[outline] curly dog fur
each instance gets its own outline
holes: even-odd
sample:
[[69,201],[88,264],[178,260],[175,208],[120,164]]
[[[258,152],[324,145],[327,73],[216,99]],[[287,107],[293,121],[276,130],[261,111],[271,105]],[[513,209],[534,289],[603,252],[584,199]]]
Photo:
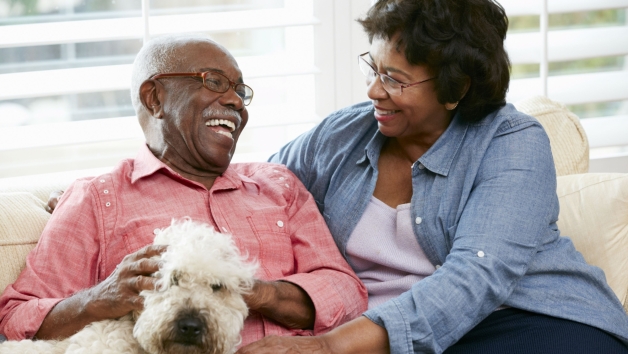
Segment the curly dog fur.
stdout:
[[186,219],[180,222],[175,221],[156,236],[154,244],[168,244],[168,250],[161,255],[162,266],[155,276],[159,278],[158,285],[154,291],[143,291],[144,309],[141,313],[133,313],[116,320],[106,320],[93,323],[71,337],[61,341],[6,341],[0,345],[0,354],[79,353],[148,353],[153,354],[204,353],[215,354],[232,353],[240,342],[240,333],[248,310],[242,296],[251,289],[257,265],[247,261],[242,257],[230,236],[216,232],[212,227]]

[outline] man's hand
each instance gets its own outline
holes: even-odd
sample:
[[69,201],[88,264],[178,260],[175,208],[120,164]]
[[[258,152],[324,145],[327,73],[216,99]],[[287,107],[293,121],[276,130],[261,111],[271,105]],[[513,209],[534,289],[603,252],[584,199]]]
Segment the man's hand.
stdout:
[[65,191],[59,190],[57,190],[50,193],[49,198],[47,204],[45,208],[48,212],[52,214],[52,213],[56,207],[60,199],[64,192]]
[[125,315],[134,310],[141,310],[143,307],[143,298],[138,295],[142,290],[153,290],[158,280],[150,275],[159,270],[159,260],[151,257],[158,256],[166,250],[167,246],[163,245],[149,245],[136,252],[126,256],[111,275],[101,283],[88,290],[88,295],[91,300],[91,305],[88,309],[97,317],[104,316],[108,318],[117,318]]
[[245,295],[244,299],[250,310],[256,311],[265,316],[272,319],[286,327],[296,329],[312,329],[315,321],[315,310],[313,302],[307,293],[300,287],[292,283],[281,281],[267,281],[257,280],[250,294]]
[[48,313],[36,335],[37,339],[61,339],[71,336],[90,323],[106,319],[113,319],[121,317],[134,310],[143,309],[143,301],[139,295],[141,291],[154,289],[158,280],[150,275],[154,273],[159,269],[159,260],[150,258],[159,255],[165,251],[168,246],[162,245],[149,245],[136,252],[126,256],[111,275],[101,283],[89,289],[79,292],[72,296],[61,301]]

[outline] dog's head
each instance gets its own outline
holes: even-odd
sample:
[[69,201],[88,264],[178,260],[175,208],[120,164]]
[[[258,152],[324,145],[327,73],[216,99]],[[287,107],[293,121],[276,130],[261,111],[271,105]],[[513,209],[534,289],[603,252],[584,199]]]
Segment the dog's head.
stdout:
[[160,232],[155,240],[155,244],[168,244],[168,249],[161,257],[162,265],[157,275],[160,279],[156,291],[144,291],[144,310],[137,319],[134,330],[134,335],[142,347],[150,353],[231,353],[239,342],[244,319],[247,315],[248,311],[242,295],[251,289],[257,265],[247,261],[241,256],[232,239],[229,235],[219,233],[209,226],[188,220],[175,222]]

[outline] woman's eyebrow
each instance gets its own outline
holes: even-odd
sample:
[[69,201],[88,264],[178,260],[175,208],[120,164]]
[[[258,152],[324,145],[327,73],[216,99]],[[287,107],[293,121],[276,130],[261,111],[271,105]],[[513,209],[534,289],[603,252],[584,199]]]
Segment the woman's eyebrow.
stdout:
[[[401,70],[394,67],[386,66],[384,66],[383,69],[387,71],[385,72],[392,73],[396,73],[401,75],[408,79],[412,79],[406,72]],[[369,51],[368,56],[371,62],[371,64],[374,64],[374,60]]]

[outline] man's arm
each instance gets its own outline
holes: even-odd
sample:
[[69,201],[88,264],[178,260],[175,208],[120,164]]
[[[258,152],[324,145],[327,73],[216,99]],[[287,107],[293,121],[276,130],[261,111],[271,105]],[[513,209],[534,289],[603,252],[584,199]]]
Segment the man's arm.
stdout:
[[143,305],[142,299],[138,294],[143,290],[154,289],[156,281],[151,275],[158,270],[158,261],[150,258],[158,255],[165,251],[166,246],[160,245],[149,245],[130,255],[126,256],[114,272],[103,282],[89,289],[84,290],[59,302],[46,316],[35,337],[39,339],[56,339],[69,337],[90,323],[101,320],[119,318],[134,310],[142,309]]
[[58,207],[47,224],[37,245],[26,259],[26,267],[14,284],[9,285],[0,298],[0,331],[10,339],[15,340],[35,337],[42,338],[62,338],[72,334],[91,322],[105,318],[117,318],[142,304],[136,295],[143,289],[153,286],[154,281],[147,277],[158,268],[156,263],[145,258],[159,253],[162,247],[150,247],[125,258],[120,267],[102,283],[97,285],[98,279],[102,279],[100,264],[103,234],[99,227],[99,204],[94,202],[88,180],[77,181],[65,194]]
[[251,293],[245,297],[245,301],[250,309],[258,312],[267,317],[272,319],[288,328],[297,329],[313,329],[315,314],[315,307],[310,297],[303,289],[296,285],[285,281],[267,281],[257,280]]
[[[367,308],[367,290],[340,253],[311,195],[297,177],[286,168],[285,175],[292,196],[289,207],[289,229],[293,250],[295,273],[280,280],[297,288],[303,297],[291,297],[295,304],[292,309],[283,311],[282,306],[289,301],[278,302],[268,308],[274,320],[283,315],[299,317],[297,323],[310,323],[306,328],[313,329],[314,334],[324,333],[339,325],[357,317]],[[309,317],[307,308],[311,309],[313,317]]]

